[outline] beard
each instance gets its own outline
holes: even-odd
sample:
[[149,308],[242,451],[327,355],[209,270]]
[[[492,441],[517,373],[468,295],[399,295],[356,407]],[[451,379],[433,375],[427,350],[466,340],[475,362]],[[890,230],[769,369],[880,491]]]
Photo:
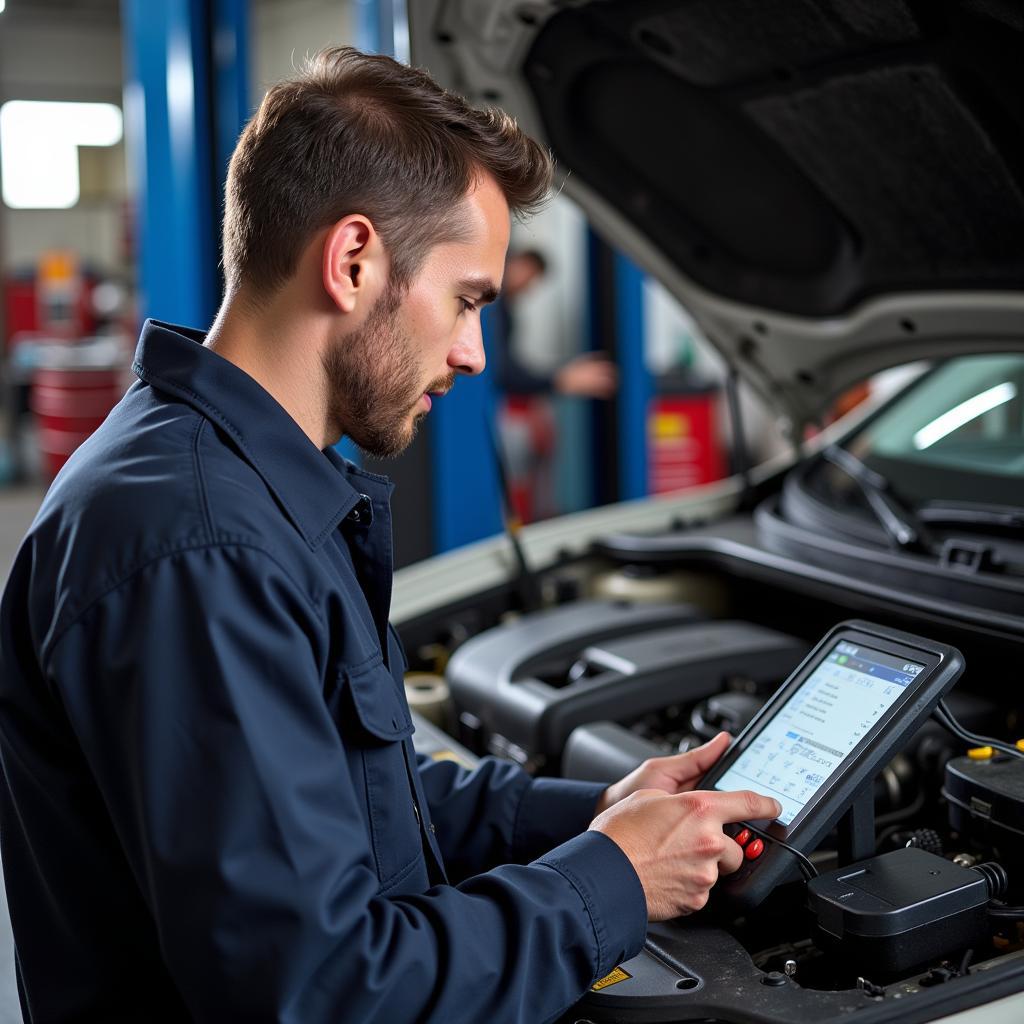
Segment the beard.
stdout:
[[454,383],[454,372],[423,385],[413,340],[399,326],[401,291],[392,285],[378,301],[361,327],[335,340],[321,357],[327,392],[328,421],[332,429],[349,438],[368,455],[383,459],[396,457],[411,443],[426,412],[413,410],[425,392],[448,391]]

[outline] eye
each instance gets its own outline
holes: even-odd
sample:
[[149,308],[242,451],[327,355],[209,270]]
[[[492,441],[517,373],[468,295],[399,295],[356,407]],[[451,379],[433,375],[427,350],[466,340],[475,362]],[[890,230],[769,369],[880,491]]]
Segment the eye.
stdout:
[[460,297],[459,300],[462,305],[462,309],[461,312],[472,312],[477,310],[477,306],[476,303],[466,298]]

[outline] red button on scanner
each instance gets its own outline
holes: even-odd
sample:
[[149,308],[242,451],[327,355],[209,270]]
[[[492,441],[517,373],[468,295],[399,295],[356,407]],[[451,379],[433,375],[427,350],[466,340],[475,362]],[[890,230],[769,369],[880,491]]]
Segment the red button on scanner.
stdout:
[[734,838],[737,843],[742,847],[745,847],[750,840],[752,835],[750,828],[743,828]]
[[757,838],[745,846],[744,855],[747,860],[755,860],[763,853],[764,847],[763,839]]

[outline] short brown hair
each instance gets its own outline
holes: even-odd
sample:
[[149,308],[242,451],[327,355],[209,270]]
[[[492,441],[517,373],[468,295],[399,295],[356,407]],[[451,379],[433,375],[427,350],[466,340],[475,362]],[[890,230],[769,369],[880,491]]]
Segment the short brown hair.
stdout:
[[297,76],[273,86],[244,130],[232,158],[226,188],[223,251],[225,275],[229,290],[243,283],[261,291],[273,291],[294,273],[302,251],[315,232],[353,213],[364,213],[374,224],[390,256],[392,281],[400,287],[409,283],[434,243],[458,236],[456,208],[481,170],[494,176],[514,214],[532,213],[544,200],[551,181],[551,157],[500,109],[474,109],[461,97],[442,89],[425,73],[384,56],[364,54],[347,46],[324,50],[309,58]]

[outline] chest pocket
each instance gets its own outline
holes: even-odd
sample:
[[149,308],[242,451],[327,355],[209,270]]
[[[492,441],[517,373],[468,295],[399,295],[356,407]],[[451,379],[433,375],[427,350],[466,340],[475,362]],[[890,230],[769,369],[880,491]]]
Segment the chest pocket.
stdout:
[[366,802],[366,817],[382,891],[393,888],[418,866],[425,872],[421,837],[402,742],[412,734],[413,726],[405,700],[389,670],[378,656],[368,663],[344,671],[339,692],[342,696],[341,723],[356,784],[361,778]]

